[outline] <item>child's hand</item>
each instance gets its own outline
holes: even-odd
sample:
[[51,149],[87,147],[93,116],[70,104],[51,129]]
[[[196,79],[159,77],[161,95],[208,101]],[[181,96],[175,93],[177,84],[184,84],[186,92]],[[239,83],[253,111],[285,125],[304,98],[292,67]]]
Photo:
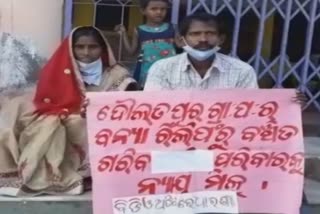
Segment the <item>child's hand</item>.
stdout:
[[119,33],[126,33],[127,31],[125,27],[125,26],[120,24],[120,25],[115,26],[114,31],[118,32]]

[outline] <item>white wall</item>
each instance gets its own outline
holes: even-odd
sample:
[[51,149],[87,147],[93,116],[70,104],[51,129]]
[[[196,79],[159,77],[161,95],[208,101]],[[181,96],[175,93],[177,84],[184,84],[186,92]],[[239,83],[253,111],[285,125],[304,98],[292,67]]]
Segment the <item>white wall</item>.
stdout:
[[0,0],[0,31],[12,33],[13,35],[26,37],[32,40],[42,56],[49,57],[57,47],[61,40],[63,25],[63,4],[64,0]]

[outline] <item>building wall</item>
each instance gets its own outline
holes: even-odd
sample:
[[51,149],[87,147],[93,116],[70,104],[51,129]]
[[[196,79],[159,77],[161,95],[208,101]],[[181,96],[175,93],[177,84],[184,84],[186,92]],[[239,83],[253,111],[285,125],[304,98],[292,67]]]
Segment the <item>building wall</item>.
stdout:
[[13,35],[26,37],[32,40],[42,56],[49,57],[61,41],[63,25],[63,12],[64,0],[0,0],[0,14],[1,18],[0,27],[0,31],[12,33]]

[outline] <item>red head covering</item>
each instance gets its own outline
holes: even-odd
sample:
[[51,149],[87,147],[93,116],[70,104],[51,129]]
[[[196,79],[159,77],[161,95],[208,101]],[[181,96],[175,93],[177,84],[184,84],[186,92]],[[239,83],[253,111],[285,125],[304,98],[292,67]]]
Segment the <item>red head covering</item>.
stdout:
[[[34,100],[34,103],[36,107],[36,113],[41,114],[57,114],[55,115],[64,114],[68,114],[76,112],[79,112],[81,105],[85,96],[85,87],[83,82],[74,57],[72,49],[72,36],[75,30],[81,29],[81,27],[74,30],[62,43],[40,73],[39,79]],[[107,57],[101,57],[108,60],[108,64],[111,65],[115,64],[115,60],[109,45],[105,39],[106,46],[108,50]],[[99,32],[103,38],[104,38],[101,32]]]

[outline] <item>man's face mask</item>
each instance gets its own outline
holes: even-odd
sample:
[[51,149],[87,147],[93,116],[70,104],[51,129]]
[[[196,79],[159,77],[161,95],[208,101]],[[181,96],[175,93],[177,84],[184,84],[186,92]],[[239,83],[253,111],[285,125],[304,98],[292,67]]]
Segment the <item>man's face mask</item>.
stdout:
[[183,46],[184,51],[188,53],[190,56],[198,61],[204,61],[213,56],[220,50],[220,48],[219,46],[215,46],[214,48],[207,50],[198,50],[193,48],[189,45],[187,43],[185,39],[183,39],[185,44],[185,46]]

